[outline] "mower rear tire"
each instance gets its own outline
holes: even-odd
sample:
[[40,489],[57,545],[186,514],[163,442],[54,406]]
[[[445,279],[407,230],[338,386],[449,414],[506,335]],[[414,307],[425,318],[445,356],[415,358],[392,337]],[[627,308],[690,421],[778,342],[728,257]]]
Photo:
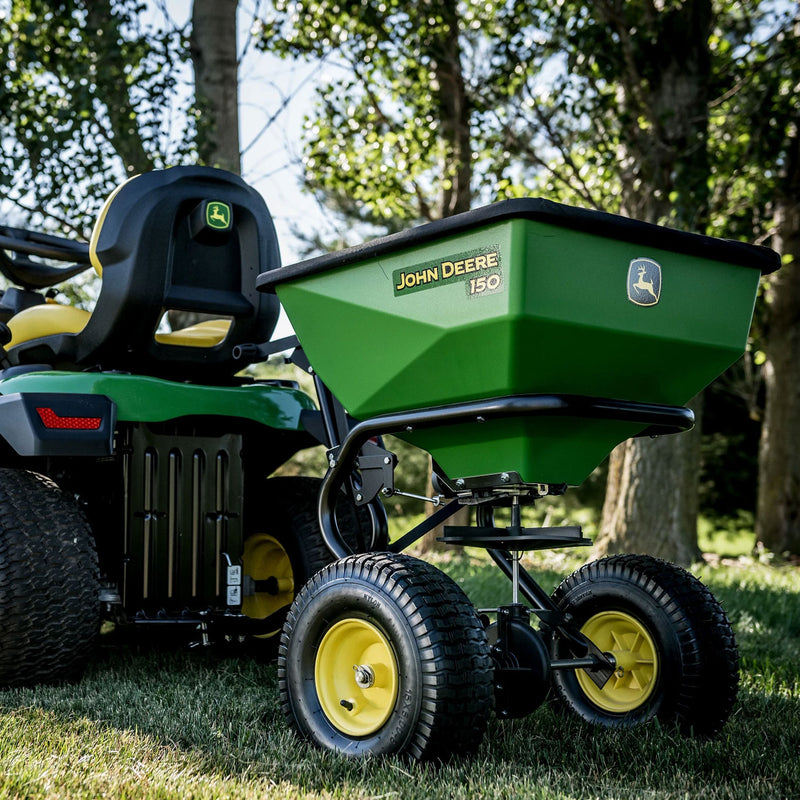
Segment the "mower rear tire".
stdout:
[[90,527],[74,499],[46,477],[30,472],[4,468],[0,470],[0,687],[14,687],[66,682],[80,677],[91,653],[100,627],[99,580],[97,556]]
[[[313,574],[332,561],[333,557],[323,539],[317,519],[317,502],[321,480],[309,477],[283,477],[267,479],[262,504],[272,515],[257,524],[244,543],[243,571],[266,588],[244,598],[243,613],[252,618],[261,619],[288,609],[297,593]],[[354,552],[362,552],[371,546],[372,528],[369,513],[365,508],[357,508],[343,492],[336,506],[337,523],[344,539]],[[254,637],[264,645],[262,656],[275,656],[281,623],[274,630]],[[376,542],[379,550],[389,545],[385,535]],[[270,639],[274,640],[274,648],[266,643]]]

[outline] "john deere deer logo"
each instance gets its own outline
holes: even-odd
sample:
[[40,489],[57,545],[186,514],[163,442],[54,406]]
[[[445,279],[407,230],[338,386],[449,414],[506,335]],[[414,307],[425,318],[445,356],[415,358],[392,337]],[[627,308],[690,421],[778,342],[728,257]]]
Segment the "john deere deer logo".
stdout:
[[231,223],[231,209],[226,203],[218,202],[210,202],[206,208],[206,221],[209,227],[219,230],[225,230],[229,228]]
[[653,260],[648,258],[637,258],[630,262],[627,281],[628,293],[628,299],[635,304],[641,306],[653,306],[659,302],[661,291],[661,266]]

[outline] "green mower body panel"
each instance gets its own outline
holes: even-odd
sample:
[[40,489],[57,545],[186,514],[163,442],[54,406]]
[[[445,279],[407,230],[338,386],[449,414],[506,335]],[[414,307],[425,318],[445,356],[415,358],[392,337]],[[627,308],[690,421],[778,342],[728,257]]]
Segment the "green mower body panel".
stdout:
[[[285,386],[265,384],[252,384],[240,386],[208,386],[177,383],[156,378],[114,373],[83,373],[48,371],[34,371],[13,376],[0,381],[0,406],[5,410],[0,419],[0,434],[19,455],[110,455],[113,444],[113,431],[115,423],[156,423],[194,418],[233,418],[250,421],[277,431],[298,432],[303,430],[300,418],[302,411],[315,409],[313,401],[301,391]],[[105,399],[105,406],[96,403],[99,398]],[[98,424],[84,421],[98,419]]]

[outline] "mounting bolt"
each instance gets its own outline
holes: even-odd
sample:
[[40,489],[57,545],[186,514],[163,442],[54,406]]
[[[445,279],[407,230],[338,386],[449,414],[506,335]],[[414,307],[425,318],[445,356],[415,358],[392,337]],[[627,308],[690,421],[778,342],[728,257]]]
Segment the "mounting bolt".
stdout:
[[463,488],[465,485],[465,480],[462,478],[460,478],[455,481],[456,488]]
[[356,500],[359,502],[361,502],[363,498],[363,495],[360,493],[359,492],[356,496]]
[[385,456],[383,460],[383,463],[387,465],[391,464],[391,459],[389,456]]
[[511,479],[509,474],[505,472],[500,475],[500,481],[503,483],[509,483]]

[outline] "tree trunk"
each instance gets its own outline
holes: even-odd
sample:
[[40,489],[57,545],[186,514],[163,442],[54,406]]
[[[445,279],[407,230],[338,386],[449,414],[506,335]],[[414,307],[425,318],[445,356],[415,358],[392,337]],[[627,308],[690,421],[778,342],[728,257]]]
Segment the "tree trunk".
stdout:
[[[453,516],[427,533],[419,542],[417,549],[420,554],[425,554],[434,551],[443,551],[449,549],[453,549],[463,554],[463,548],[445,545],[438,541],[438,538],[444,535],[444,526],[466,526],[470,524],[471,517],[470,506],[465,505],[460,507]],[[427,496],[432,497],[434,493],[430,470],[429,472],[426,491]],[[426,504],[426,517],[435,512],[439,508]]]
[[471,109],[463,74],[461,46],[459,35],[459,15],[458,4],[452,0],[437,4],[437,13],[441,14],[446,26],[439,40],[434,42],[430,53],[437,84],[436,90],[439,110],[439,125],[445,145],[442,181],[440,216],[447,217],[467,211],[471,208],[472,194],[471,186],[472,172],[472,142],[470,125]]
[[[459,38],[458,5],[454,0],[447,0],[440,4],[436,4],[436,10],[447,24],[440,38],[432,43],[429,54],[436,76],[440,131],[445,144],[444,161],[442,168],[440,215],[445,218],[469,210],[472,200],[472,143],[470,127],[470,104],[463,75],[461,46]],[[421,553],[446,549],[437,539],[444,534],[441,524],[424,536],[419,545]],[[470,515],[469,506],[464,506],[445,525],[469,525]],[[437,510],[432,506],[426,506],[426,516]],[[429,497],[433,490],[429,474],[428,484]]]
[[194,0],[192,11],[192,28],[190,46],[195,75],[195,95],[201,115],[199,127],[199,156],[204,163],[240,174],[240,149],[238,107],[238,58],[236,32],[236,16],[238,0]]
[[[616,553],[644,552],[687,566],[700,556],[696,534],[698,496],[700,429],[698,425],[690,432],[654,438],[631,439],[618,446],[611,454],[607,489],[600,530],[591,556],[599,557]],[[699,417],[702,405],[702,394],[689,404]]]
[[[236,28],[237,0],[194,0],[192,8],[192,29],[190,47],[195,76],[195,97],[201,116],[198,126],[198,154],[202,163],[222,168],[237,174],[241,173],[238,104],[238,58]],[[170,309],[168,313],[168,320],[172,330],[180,330],[216,316],[195,312]]]
[[[622,131],[624,158],[622,207],[630,216],[657,223],[669,215],[674,226],[702,231],[706,223],[709,168],[707,144],[710,56],[708,43],[712,17],[710,0],[688,0],[667,10],[645,11],[637,26],[624,16],[623,4],[600,3],[607,20],[620,37],[625,66],[620,77],[623,93],[621,117],[629,121]],[[631,440],[619,446],[611,456],[607,492],[595,553],[618,552],[648,552],[687,565],[698,555],[697,535],[700,405],[696,400],[697,427],[693,433],[668,436],[655,441]],[[650,40],[654,46],[643,50],[632,37]]]
[[764,371],[766,391],[766,406],[760,446],[756,534],[759,547],[778,553],[800,554],[800,408],[800,140],[795,126],[794,138],[789,147],[785,185],[787,190],[779,200],[776,216],[776,234],[773,244],[784,256],[784,266],[765,280],[765,296],[767,307],[766,361]]

